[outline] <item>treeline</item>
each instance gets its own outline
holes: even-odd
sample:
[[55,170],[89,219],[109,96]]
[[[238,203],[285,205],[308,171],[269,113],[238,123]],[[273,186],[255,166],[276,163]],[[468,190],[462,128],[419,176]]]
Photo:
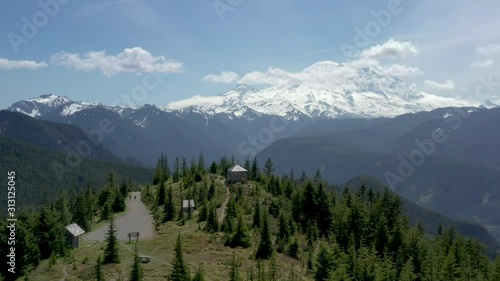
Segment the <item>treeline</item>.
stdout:
[[[318,171],[313,179],[303,174],[298,178],[292,173],[279,176],[274,175],[273,162],[269,158],[261,171],[256,160],[247,160],[243,166],[248,170],[249,184],[239,183],[230,186],[230,196],[223,221],[219,221],[216,210],[220,205],[220,197],[213,196],[216,186],[213,174],[226,176],[228,168],[236,163],[223,156],[218,163],[212,162],[208,167],[204,167],[202,154],[196,162],[193,158],[188,166],[185,160],[175,162],[173,173],[169,169],[166,155],[159,159],[153,182],[157,186],[148,186],[143,192],[144,197],[153,210],[158,224],[173,221],[182,224],[191,219],[198,221],[202,230],[208,233],[224,233],[222,243],[228,247],[253,248],[253,258],[260,268],[263,261],[268,261],[268,271],[251,269],[247,272],[240,272],[234,261],[228,273],[229,280],[299,280],[295,274],[283,275],[276,267],[276,254],[286,255],[303,261],[305,272],[316,280],[444,280],[500,280],[500,257],[493,263],[487,258],[484,245],[472,239],[461,236],[453,228],[445,229],[439,226],[434,237],[426,234],[421,223],[412,228],[403,213],[403,203],[399,196],[386,189],[382,193],[363,185],[354,194],[347,188],[335,192],[337,188],[326,183]],[[187,268],[179,269],[177,264],[173,264],[174,269],[169,280],[191,280]],[[199,211],[192,215],[190,208],[187,214],[183,211],[180,203],[182,199],[195,199]],[[193,280],[204,280],[197,274]]]
[[[22,276],[39,265],[41,260],[49,259],[49,265],[53,265],[58,257],[66,257],[69,253],[70,249],[67,244],[65,227],[75,222],[87,232],[91,230],[92,223],[110,219],[114,213],[125,211],[125,202],[128,192],[139,189],[130,179],[118,185],[115,174],[111,172],[108,176],[108,182],[98,191],[89,185],[80,193],[71,193],[61,190],[59,196],[51,202],[45,201],[40,208],[22,208],[17,215],[16,230],[16,240],[15,244],[16,266],[15,275],[7,271],[7,266],[2,267],[2,276],[10,278]],[[0,262],[5,265],[8,261],[9,248],[8,244],[9,230],[4,220],[0,224],[0,244],[5,246],[0,247]]]

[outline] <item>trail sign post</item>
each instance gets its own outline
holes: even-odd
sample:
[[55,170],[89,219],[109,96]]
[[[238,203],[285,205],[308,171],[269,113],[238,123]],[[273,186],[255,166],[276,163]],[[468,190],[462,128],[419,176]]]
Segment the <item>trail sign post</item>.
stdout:
[[131,244],[131,239],[134,238],[136,239],[136,243],[137,242],[140,236],[140,233],[138,232],[132,232],[128,233],[129,244],[130,242]]

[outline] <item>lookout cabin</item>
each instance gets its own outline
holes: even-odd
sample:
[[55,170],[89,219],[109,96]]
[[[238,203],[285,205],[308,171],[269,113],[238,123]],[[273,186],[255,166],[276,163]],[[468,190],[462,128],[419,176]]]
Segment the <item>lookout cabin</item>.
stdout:
[[240,182],[246,181],[248,178],[248,171],[239,165],[235,165],[234,167],[228,169],[227,174],[227,180],[226,178],[227,183],[231,183]]

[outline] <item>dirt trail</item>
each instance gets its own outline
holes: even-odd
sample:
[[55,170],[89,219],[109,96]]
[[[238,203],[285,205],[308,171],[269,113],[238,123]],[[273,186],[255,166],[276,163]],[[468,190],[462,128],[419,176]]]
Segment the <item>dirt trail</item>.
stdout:
[[226,198],[219,209],[218,210],[219,214],[218,219],[220,225],[222,224],[225,217],[227,205],[230,197],[230,193],[229,188],[230,187],[226,186]]
[[63,266],[63,271],[64,275],[63,276],[60,280],[61,281],[65,281],[66,279],[67,276],[68,278],[68,273],[65,266],[64,268]]
[[[140,232],[140,240],[151,239],[154,237],[154,221],[148,209],[142,202],[140,192],[131,192],[131,199],[127,198],[127,213],[123,216],[115,219],[115,223],[117,230],[117,239],[123,241],[128,240],[128,233],[133,232]],[[106,224],[84,235],[84,239],[88,241],[101,241],[105,240],[105,237],[108,230],[108,224]]]

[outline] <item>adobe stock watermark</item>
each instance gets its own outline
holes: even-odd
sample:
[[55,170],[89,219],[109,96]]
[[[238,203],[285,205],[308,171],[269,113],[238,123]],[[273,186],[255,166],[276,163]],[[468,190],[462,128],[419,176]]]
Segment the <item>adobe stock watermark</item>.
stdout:
[[355,33],[352,44],[344,42],[340,43],[340,48],[346,59],[348,61],[355,57],[365,48],[373,44],[372,39],[376,37],[381,33],[382,29],[390,25],[395,15],[399,15],[404,9],[400,0],[389,0],[387,3],[386,8],[379,11],[378,12],[373,10],[370,13],[372,20],[368,21],[362,28],[357,26],[353,27]]
[[[399,164],[397,170],[397,174],[391,171],[385,171],[384,176],[386,182],[392,190],[395,190],[396,184],[405,182],[407,178],[413,175],[416,170],[419,166],[423,165],[427,158],[432,156],[436,151],[439,145],[445,143],[449,137],[447,131],[452,132],[458,130],[462,125],[464,120],[470,117],[470,113],[465,111],[463,108],[453,108],[452,112],[448,112],[443,118],[445,122],[453,124],[449,128],[445,129],[441,128],[437,128],[432,131],[430,137],[423,140],[416,139],[414,142],[417,148],[410,152],[407,158],[406,158],[401,155],[398,156]],[[495,82],[492,74],[488,78],[480,77],[478,79],[478,83],[474,93],[475,97],[479,100],[485,100],[490,98],[495,95],[495,90],[500,87],[500,81]]]
[[234,11],[236,7],[240,6],[242,4],[243,0],[216,0],[212,2],[212,4],[221,22],[224,21],[224,14],[228,12],[232,12]]
[[238,145],[237,150],[240,155],[246,155],[250,158],[254,158],[259,151],[263,150],[266,146],[271,144],[275,139],[275,134],[279,133],[285,130],[286,126],[289,122],[289,121],[283,118],[276,117],[272,117],[269,123],[269,126],[261,129],[257,134],[257,136],[248,136],[247,141],[243,141]]
[[[57,177],[61,182],[63,179],[63,174],[76,168],[82,163],[84,158],[92,155],[93,149],[102,144],[103,144],[105,136],[111,134],[116,128],[111,119],[107,118],[103,118],[98,123],[95,129],[88,131],[84,130],[91,138],[91,140],[80,140],[76,146],[76,150],[61,144],[60,145],[67,153],[64,163],[54,161],[51,166]],[[147,97],[150,92],[155,90],[159,87],[163,80],[168,74],[164,76],[157,73],[147,73],[142,80],[142,84],[133,87],[130,93],[124,94],[120,98],[113,101],[113,106],[123,106],[125,107],[130,104],[143,102]],[[131,112],[130,110],[125,110],[120,116],[122,120],[127,118]]]
[[50,19],[55,17],[60,11],[61,5],[66,5],[72,0],[40,0],[38,3],[40,10],[36,11],[30,18],[24,17],[21,18],[22,26],[19,34],[14,32],[10,32],[6,35],[16,55],[19,51],[19,46],[22,44],[28,44],[30,40],[34,38],[39,32],[43,28],[49,23]]

